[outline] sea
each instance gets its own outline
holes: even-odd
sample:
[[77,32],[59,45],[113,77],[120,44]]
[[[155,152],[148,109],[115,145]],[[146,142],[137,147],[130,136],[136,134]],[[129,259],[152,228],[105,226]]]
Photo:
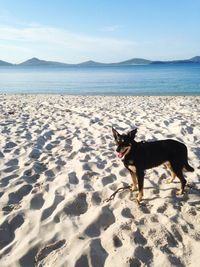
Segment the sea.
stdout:
[[200,64],[151,64],[149,65],[97,66],[88,66],[58,67],[12,67],[0,67],[0,93],[35,94],[51,94],[74,95],[139,95],[137,96],[146,95],[200,95]]

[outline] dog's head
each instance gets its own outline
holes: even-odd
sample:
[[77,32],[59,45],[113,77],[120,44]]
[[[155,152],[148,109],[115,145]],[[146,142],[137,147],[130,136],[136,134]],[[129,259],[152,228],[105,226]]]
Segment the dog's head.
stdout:
[[118,154],[118,158],[119,157],[123,159],[129,152],[133,144],[134,139],[137,132],[137,129],[135,129],[126,134],[124,134],[120,135],[113,127],[112,129],[114,138],[117,145],[117,149],[116,150]]

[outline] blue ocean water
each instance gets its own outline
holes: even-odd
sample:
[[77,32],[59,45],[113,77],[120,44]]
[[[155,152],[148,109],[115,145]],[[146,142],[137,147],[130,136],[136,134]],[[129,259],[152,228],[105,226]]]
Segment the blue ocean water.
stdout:
[[20,67],[0,67],[0,93],[39,93],[85,95],[200,95],[200,64],[155,64],[150,65],[116,66],[74,67],[57,68],[51,67],[28,67],[24,68]]

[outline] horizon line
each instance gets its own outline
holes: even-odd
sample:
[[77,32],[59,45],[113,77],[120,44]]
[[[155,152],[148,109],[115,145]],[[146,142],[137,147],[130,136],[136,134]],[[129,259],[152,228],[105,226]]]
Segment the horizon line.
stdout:
[[108,64],[117,64],[132,60],[143,60],[151,62],[165,62],[182,61],[187,61],[197,57],[200,57],[196,55],[188,58],[179,59],[161,60],[160,59],[154,60],[149,59],[141,57],[135,57],[127,59],[121,61],[113,62],[104,62],[96,61],[92,59],[91,59],[84,61],[76,63],[70,63],[53,60],[43,59],[37,57],[33,57],[29,58],[26,60],[19,63],[12,63],[8,61],[0,59],[0,62],[2,62],[14,65],[19,65],[31,60],[45,61],[48,62],[55,63],[59,63],[69,65],[77,65],[85,63],[89,63],[89,62],[93,63]]

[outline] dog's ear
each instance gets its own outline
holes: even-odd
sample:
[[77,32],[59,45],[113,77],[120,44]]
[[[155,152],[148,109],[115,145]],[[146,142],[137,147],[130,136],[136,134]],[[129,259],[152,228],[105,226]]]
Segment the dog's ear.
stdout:
[[133,130],[128,133],[128,136],[132,139],[134,139],[137,132],[137,128]]
[[112,127],[113,136],[114,136],[116,142],[118,142],[118,140],[120,136],[120,134]]

